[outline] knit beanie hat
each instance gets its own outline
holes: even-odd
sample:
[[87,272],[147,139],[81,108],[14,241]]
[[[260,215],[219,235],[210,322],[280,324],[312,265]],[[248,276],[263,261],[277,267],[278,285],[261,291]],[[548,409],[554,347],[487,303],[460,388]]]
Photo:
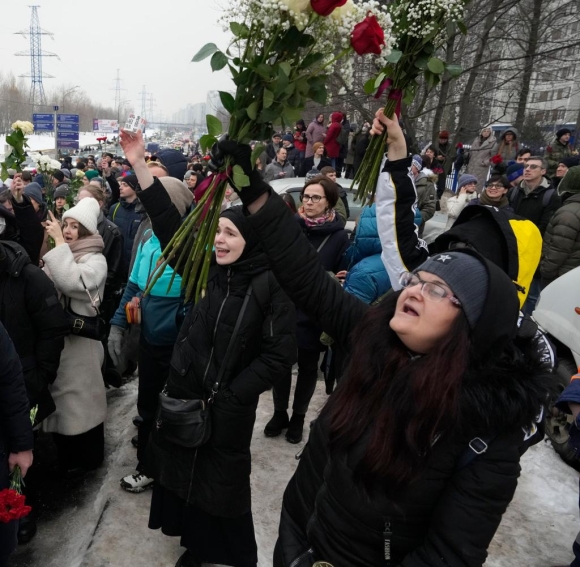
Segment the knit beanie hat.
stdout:
[[71,173],[69,169],[65,168],[61,168],[61,170],[64,175],[67,179],[70,179],[71,177]]
[[580,157],[578,156],[568,156],[570,157],[565,157],[560,160],[559,159],[559,164],[562,164],[569,168],[580,165]]
[[563,136],[566,134],[571,134],[571,130],[567,128],[560,128],[556,133],[556,139],[558,140]]
[[62,185],[55,189],[53,197],[55,198],[53,199],[62,198],[66,198],[68,194],[68,188],[66,185]]
[[486,301],[489,284],[489,278],[485,265],[475,256],[461,252],[451,251],[430,257],[413,272],[424,271],[440,277],[448,286],[460,302],[471,329],[474,329],[482,313]]
[[63,172],[61,170],[57,170],[52,173],[53,178],[57,179],[58,182],[63,182],[65,177]]
[[170,199],[177,209],[181,217],[183,217],[189,209],[193,201],[193,195],[190,189],[185,184],[185,183],[173,177],[163,177],[158,179],[162,184],[169,195]]
[[319,170],[315,168],[313,168],[307,172],[305,177],[307,181],[308,180],[312,179],[320,175],[321,175]]
[[136,175],[131,174],[131,175],[122,176],[118,178],[120,182],[123,182],[130,186],[134,191],[136,191],[138,187],[138,181]]
[[100,173],[96,170],[88,170],[85,172],[85,176],[89,179],[89,181],[98,176],[99,174]]
[[443,130],[439,132],[439,136],[438,137],[442,139],[449,139],[449,132],[445,130]]
[[35,201],[41,206],[44,202],[43,196],[42,194],[42,190],[39,184],[35,182],[30,182],[24,189],[23,194],[27,196]]
[[457,189],[459,190],[463,187],[471,183],[475,183],[476,184],[478,183],[478,179],[474,175],[468,174],[464,174],[459,178],[458,185]]
[[294,141],[294,137],[292,135],[288,134],[287,134],[283,136],[282,141],[288,141],[292,143]]
[[562,179],[558,185],[558,194],[561,195],[565,193],[580,193],[580,166],[574,166],[569,169]]
[[423,167],[423,161],[420,155],[413,155],[412,160],[412,166],[415,166],[418,171],[421,171]]
[[507,167],[505,174],[507,178],[510,183],[514,181],[523,175],[524,169],[524,164],[519,163],[515,163]]
[[75,206],[63,213],[62,219],[71,218],[75,220],[85,227],[91,234],[97,233],[97,225],[100,212],[100,208],[97,200],[91,197],[80,200]]

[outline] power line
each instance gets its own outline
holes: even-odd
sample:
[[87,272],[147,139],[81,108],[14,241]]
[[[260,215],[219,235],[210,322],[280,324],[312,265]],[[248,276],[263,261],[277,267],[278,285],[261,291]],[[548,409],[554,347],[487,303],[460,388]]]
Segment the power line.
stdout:
[[54,78],[52,75],[44,74],[42,70],[42,57],[59,57],[55,54],[50,52],[43,52],[41,48],[41,41],[42,35],[48,35],[52,37],[54,35],[42,29],[39,22],[38,11],[39,5],[30,6],[32,10],[30,22],[29,31],[16,32],[16,34],[24,36],[30,35],[30,50],[25,52],[19,52],[14,55],[19,56],[25,56],[30,57],[31,63],[31,73],[19,77],[31,78],[30,100],[34,111],[34,105],[46,105],[46,98],[43,85],[43,78]]

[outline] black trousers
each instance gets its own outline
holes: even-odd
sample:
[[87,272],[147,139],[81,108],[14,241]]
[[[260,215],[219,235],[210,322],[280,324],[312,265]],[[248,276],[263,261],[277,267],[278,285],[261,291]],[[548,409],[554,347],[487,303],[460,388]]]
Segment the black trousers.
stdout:
[[93,470],[99,467],[102,463],[104,459],[104,424],[102,423],[92,429],[84,433],[72,436],[53,433],[53,439],[57,449],[58,461],[58,466],[60,470],[65,471],[74,468],[80,467],[89,470]]
[[[310,350],[298,348],[298,373],[292,408],[294,413],[298,415],[305,415],[308,409],[309,403],[314,393],[318,376],[318,364],[320,357],[320,352],[317,350]],[[279,381],[273,389],[274,406],[275,410],[283,411],[288,410],[292,379],[291,371],[283,380]]]
[[141,334],[139,346],[139,356],[138,360],[139,370],[138,398],[137,403],[138,412],[144,421],[139,425],[137,454],[138,460],[137,471],[147,475],[146,468],[146,448],[155,420],[158,403],[158,397],[167,381],[173,349],[173,345],[158,346],[149,344]]

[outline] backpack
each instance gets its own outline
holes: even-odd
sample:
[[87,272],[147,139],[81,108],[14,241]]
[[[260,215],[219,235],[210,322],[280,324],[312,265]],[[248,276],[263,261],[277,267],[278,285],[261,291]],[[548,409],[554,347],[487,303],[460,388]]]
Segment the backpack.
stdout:
[[[511,188],[507,195],[510,206],[515,210],[519,201],[519,187],[515,187]],[[544,193],[542,199],[542,205],[544,208],[547,207],[552,197],[556,190],[550,186]],[[518,201],[518,203],[515,202]]]
[[340,146],[344,146],[348,143],[349,135],[349,129],[344,127],[341,127],[341,131],[337,137],[336,141]]

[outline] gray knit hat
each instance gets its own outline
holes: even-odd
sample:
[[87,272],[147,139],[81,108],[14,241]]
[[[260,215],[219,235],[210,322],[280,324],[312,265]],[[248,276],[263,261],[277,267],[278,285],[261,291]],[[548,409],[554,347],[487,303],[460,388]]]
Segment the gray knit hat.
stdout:
[[469,174],[463,174],[459,179],[457,188],[458,192],[463,186],[470,184],[468,183],[478,183],[478,178],[473,175]]
[[473,255],[455,251],[451,251],[429,257],[424,263],[417,268],[414,272],[424,271],[440,277],[449,287],[460,302],[471,329],[474,329],[482,313],[486,300],[489,283],[489,277],[486,267]]

